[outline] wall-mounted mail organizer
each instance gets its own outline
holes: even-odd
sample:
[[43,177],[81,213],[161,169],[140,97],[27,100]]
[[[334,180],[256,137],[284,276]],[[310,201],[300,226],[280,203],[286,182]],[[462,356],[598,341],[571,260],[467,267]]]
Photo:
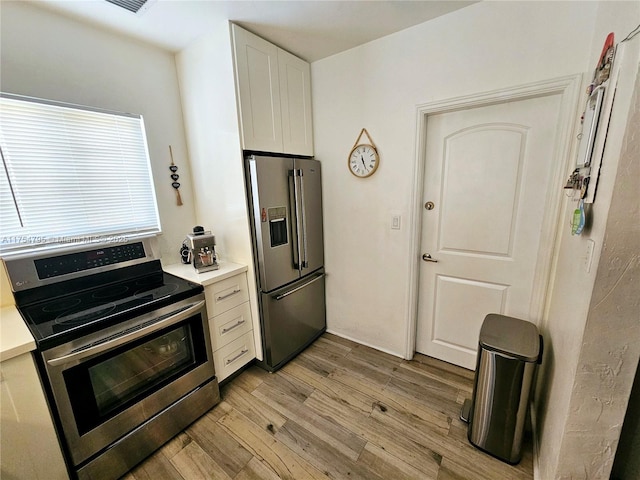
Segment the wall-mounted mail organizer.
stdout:
[[581,130],[578,136],[578,146],[575,167],[568,179],[564,188],[569,191],[568,195],[578,204],[572,215],[570,222],[572,234],[577,235],[581,234],[586,223],[584,205],[593,203],[595,199],[600,169],[606,142],[607,132],[614,101],[619,72],[619,67],[614,69],[614,57],[618,59],[617,65],[621,64],[620,60],[623,53],[624,44],[614,45],[614,34],[610,33],[606,40],[591,82],[588,88],[584,111],[581,118]]
[[623,53],[624,44],[614,45],[614,34],[610,33],[606,40],[591,83],[588,88],[584,111],[581,120],[581,131],[578,135],[578,145],[575,166],[564,188],[571,191],[569,195],[576,201],[588,204],[594,202],[597,188],[598,178],[605,146],[608,126],[614,101],[619,69],[614,68],[614,58],[620,59]]

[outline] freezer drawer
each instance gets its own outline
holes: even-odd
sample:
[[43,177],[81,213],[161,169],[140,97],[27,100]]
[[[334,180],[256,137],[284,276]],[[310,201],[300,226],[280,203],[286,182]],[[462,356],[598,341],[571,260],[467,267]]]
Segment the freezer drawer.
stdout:
[[325,294],[325,275],[322,269],[288,286],[270,293],[262,293],[261,298],[261,305],[263,316],[262,328],[263,332],[264,362],[267,369],[273,371],[279,368],[305,348],[326,330]]

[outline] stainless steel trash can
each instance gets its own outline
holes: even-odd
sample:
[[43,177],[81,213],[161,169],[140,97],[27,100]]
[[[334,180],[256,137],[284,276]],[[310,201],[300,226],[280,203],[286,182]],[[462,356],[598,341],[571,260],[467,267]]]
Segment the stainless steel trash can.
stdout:
[[468,439],[476,447],[510,464],[516,464],[521,460],[523,435],[532,382],[536,366],[541,361],[542,339],[535,325],[523,320],[496,314],[489,314],[485,318],[480,331],[479,346],[472,399],[465,402],[461,418],[468,422]]

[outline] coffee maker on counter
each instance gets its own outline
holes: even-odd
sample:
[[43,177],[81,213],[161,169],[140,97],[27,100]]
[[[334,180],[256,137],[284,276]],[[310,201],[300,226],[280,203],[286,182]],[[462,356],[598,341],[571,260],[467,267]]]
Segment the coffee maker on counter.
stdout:
[[183,263],[193,263],[194,268],[199,273],[215,270],[219,268],[215,252],[215,236],[209,231],[205,231],[202,226],[194,226],[192,234],[188,234],[180,251],[181,256]]

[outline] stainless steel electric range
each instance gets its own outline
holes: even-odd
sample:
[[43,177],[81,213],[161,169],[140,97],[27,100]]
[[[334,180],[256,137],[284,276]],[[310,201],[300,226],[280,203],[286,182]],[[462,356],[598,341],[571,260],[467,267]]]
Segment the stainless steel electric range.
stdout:
[[219,402],[220,398],[214,367],[203,287],[163,272],[161,266],[155,237],[125,243],[87,246],[11,257],[4,260],[18,308],[37,343],[36,361],[50,405],[71,476],[81,479],[114,479],[119,477]]

